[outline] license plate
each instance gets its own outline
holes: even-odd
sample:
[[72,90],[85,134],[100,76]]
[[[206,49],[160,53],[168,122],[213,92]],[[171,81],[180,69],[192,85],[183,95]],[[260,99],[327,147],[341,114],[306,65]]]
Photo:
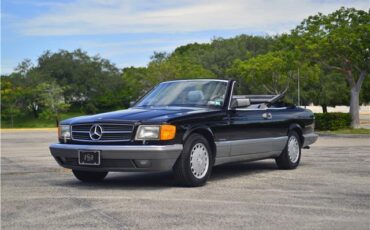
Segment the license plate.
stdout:
[[78,156],[78,161],[79,165],[100,165],[101,160],[100,159],[100,151],[79,151]]

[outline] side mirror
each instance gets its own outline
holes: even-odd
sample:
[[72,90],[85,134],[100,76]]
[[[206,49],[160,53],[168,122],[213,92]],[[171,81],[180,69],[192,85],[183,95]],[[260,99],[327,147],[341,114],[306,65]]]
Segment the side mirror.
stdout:
[[249,106],[251,103],[250,104],[250,99],[244,98],[233,98],[231,102],[231,108],[241,108]]

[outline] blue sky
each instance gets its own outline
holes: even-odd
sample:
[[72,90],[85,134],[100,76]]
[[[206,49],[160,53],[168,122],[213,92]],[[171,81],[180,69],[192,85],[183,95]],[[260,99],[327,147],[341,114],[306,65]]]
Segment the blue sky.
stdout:
[[36,63],[38,57],[46,50],[57,51],[61,49],[72,50],[80,48],[92,55],[98,54],[102,57],[110,60],[120,68],[130,66],[146,66],[154,51],[162,51],[171,52],[178,46],[195,42],[202,43],[209,42],[214,37],[221,37],[228,38],[240,34],[271,35],[288,31],[296,26],[303,19],[318,12],[329,13],[343,6],[367,10],[370,6],[369,0],[359,0],[355,1],[341,0],[230,0],[124,0],[1,0],[1,73],[6,74],[11,72],[26,57]]

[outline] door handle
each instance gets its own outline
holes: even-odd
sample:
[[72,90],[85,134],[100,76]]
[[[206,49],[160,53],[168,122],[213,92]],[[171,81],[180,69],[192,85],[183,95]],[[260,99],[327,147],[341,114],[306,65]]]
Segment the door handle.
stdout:
[[272,119],[272,114],[270,113],[263,113],[262,116],[264,119]]

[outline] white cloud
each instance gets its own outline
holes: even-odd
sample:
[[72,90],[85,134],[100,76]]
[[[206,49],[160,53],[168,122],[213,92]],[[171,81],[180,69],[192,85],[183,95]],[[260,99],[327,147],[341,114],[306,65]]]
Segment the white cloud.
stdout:
[[228,1],[222,0],[191,0],[171,1],[167,0],[151,1],[140,0],[136,1],[124,0],[78,0],[69,3],[59,4],[50,7],[48,12],[26,20],[19,24],[22,34],[39,36],[58,35],[113,34],[150,32],[165,33],[188,32],[214,30],[247,29],[277,33],[289,30],[306,17],[318,12],[329,13],[343,6],[367,10],[369,6],[369,1],[349,1],[285,0],[232,0]]

